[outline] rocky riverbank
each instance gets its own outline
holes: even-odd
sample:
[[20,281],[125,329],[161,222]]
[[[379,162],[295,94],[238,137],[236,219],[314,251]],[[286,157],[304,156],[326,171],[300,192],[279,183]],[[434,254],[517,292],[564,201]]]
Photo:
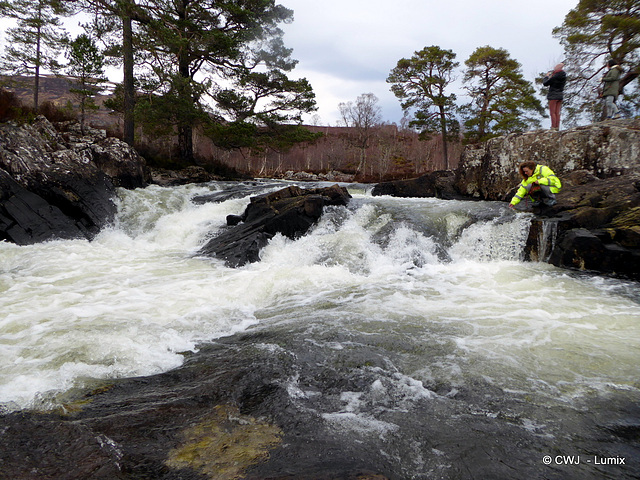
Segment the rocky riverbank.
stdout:
[[133,188],[146,185],[149,179],[143,158],[133,149],[118,139],[107,137],[105,131],[89,129],[82,136],[77,124],[65,124],[60,131],[41,115],[30,125],[19,125],[12,122],[0,124],[0,239],[23,245],[59,238],[85,238],[90,239],[112,220],[116,212],[114,201],[116,187]]
[[[598,271],[604,273],[640,279],[640,120],[614,120],[561,131],[546,130],[497,137],[479,145],[466,147],[456,172],[435,172],[415,180],[378,184],[372,194],[386,194],[402,196],[432,196],[440,198],[470,198],[499,201],[510,201],[520,180],[516,167],[522,161],[532,161],[550,166],[563,181],[563,188],[554,207],[536,212],[527,246],[527,258],[545,260],[557,266]],[[541,242],[541,238],[550,231],[551,235]]]
[[[532,227],[526,253],[528,259],[548,261],[556,266],[591,270],[640,279],[640,120],[615,120],[562,131],[545,130],[494,138],[480,145],[466,147],[456,172],[434,172],[413,180],[381,183],[375,186],[372,194],[451,199],[475,199],[509,201],[519,182],[517,164],[528,159],[548,165],[563,179],[564,187],[555,206],[537,214]],[[0,126],[0,239],[23,245],[58,238],[91,238],[114,218],[115,187],[135,188],[154,183],[165,185],[209,181],[215,179],[201,168],[193,167],[181,172],[154,171],[152,175],[137,152],[123,142],[106,136],[103,130],[90,130],[83,137],[75,124],[67,124],[55,128],[42,116],[32,124],[19,126],[10,122]]]
[[[0,479],[128,479],[338,479],[469,478],[630,479],[639,477],[639,408],[633,374],[611,381],[607,371],[617,359],[593,349],[582,357],[561,338],[575,336],[573,321],[563,333],[555,327],[541,332],[540,344],[546,346],[550,334],[557,343],[535,352],[522,336],[520,318],[512,326],[514,343],[505,347],[502,323],[495,319],[495,297],[478,294],[485,316],[478,335],[486,340],[496,322],[498,350],[509,351],[503,363],[481,344],[482,356],[469,355],[467,336],[475,327],[442,306],[432,313],[438,302],[417,305],[420,315],[406,323],[412,309],[378,315],[377,310],[397,296],[406,296],[411,303],[427,297],[461,299],[461,309],[477,314],[467,294],[486,278],[479,278],[452,292],[452,284],[421,288],[412,272],[396,281],[383,271],[382,280],[391,290],[375,304],[367,294],[388,287],[336,283],[335,297],[323,289],[317,273],[308,279],[309,290],[303,294],[291,284],[263,285],[263,277],[252,283],[243,275],[234,278],[239,290],[264,287],[282,297],[279,308],[268,306],[260,312],[260,321],[252,329],[198,345],[198,351],[184,353],[185,365],[159,375],[113,380],[93,380],[51,398],[44,391],[37,411],[0,411]],[[95,148],[64,134],[49,132],[50,140],[33,140],[36,145],[22,150],[17,142],[3,145],[4,171],[18,187],[15,194],[3,187],[2,208],[10,210],[20,197],[33,209],[38,204],[29,197],[75,199],[79,209],[68,208],[69,203],[46,203],[45,210],[34,210],[42,221],[54,207],[74,226],[83,205],[79,201],[84,191],[66,178],[84,168],[78,184],[86,186],[98,178],[96,190],[86,196],[103,206],[102,222],[110,216],[115,185],[142,186],[148,181],[139,163],[107,171],[107,155],[96,161]],[[571,173],[562,170],[565,188],[552,212],[539,217],[540,235],[550,223],[570,245],[559,251],[571,252],[582,229],[592,242],[613,238],[622,246],[633,243],[634,226],[622,227],[625,212],[633,217],[636,186],[625,172],[600,179],[583,166]],[[564,390],[555,364],[550,377],[530,378],[550,351],[562,358],[599,364],[597,377],[565,368],[584,383],[585,391]],[[445,172],[400,185],[399,194],[418,184],[420,196],[459,195],[456,173]],[[260,197],[241,220],[250,223],[281,209],[278,197]],[[315,218],[331,194],[317,191],[292,206]],[[194,302],[193,316],[207,315],[206,306],[224,318],[228,311],[202,296],[202,303]],[[99,326],[85,325],[86,330],[105,329],[104,343],[115,343],[110,316]],[[515,352],[520,344],[535,368],[520,370]],[[582,464],[545,463],[548,455],[583,459]],[[72,368],[75,354],[64,350],[57,368]],[[127,328],[144,330],[146,325],[134,314],[126,316]],[[626,464],[597,466],[586,459],[626,459]],[[142,290],[136,293],[144,310],[155,299]],[[109,312],[118,295],[109,293],[100,309]],[[590,264],[561,257],[572,268],[594,268]],[[519,390],[512,380],[539,385],[540,389]],[[183,314],[162,329],[182,328]],[[221,283],[214,269],[201,282]],[[503,384],[491,375],[512,369]],[[41,183],[50,187],[51,193],[34,193]],[[210,298],[225,294],[224,289],[210,288]],[[61,337],[54,313],[47,320]],[[161,287],[159,293],[175,299],[175,292]],[[172,266],[162,265],[165,269],[150,269],[155,278]],[[7,126],[7,133],[23,135],[18,127]],[[450,320],[450,331],[437,320],[443,316]],[[362,307],[347,315],[344,310],[359,303]],[[91,344],[86,360],[94,368]],[[245,301],[240,295],[236,307],[242,312]],[[78,315],[92,316],[79,304]],[[137,291],[137,285],[126,283],[122,288]],[[624,357],[633,373],[633,356]],[[464,265],[452,275],[464,277]],[[26,134],[46,126],[25,128]],[[476,375],[467,366],[479,364]],[[204,196],[193,201],[217,201]],[[144,355],[142,361],[154,362],[152,356]],[[336,194],[341,205],[348,197]],[[619,339],[619,326],[610,334]],[[69,235],[86,236],[78,229]],[[496,372],[486,368],[496,361]],[[284,276],[297,275],[293,267]],[[530,329],[540,332],[537,322]]]

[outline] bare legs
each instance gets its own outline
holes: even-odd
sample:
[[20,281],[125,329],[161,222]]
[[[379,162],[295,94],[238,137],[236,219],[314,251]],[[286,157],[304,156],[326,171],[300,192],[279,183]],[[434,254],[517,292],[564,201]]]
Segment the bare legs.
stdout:
[[559,129],[560,121],[560,115],[562,103],[562,100],[549,100],[549,108],[551,120],[551,129]]

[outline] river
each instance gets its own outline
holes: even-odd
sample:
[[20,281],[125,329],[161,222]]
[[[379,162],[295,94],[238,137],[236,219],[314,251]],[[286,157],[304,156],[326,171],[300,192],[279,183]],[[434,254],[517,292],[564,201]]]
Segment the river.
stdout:
[[[355,440],[387,462],[376,466],[391,478],[470,478],[482,476],[482,467],[455,467],[452,459],[464,457],[465,437],[485,438],[489,452],[493,436],[504,434],[504,430],[480,432],[464,420],[477,417],[487,429],[493,419],[506,420],[515,435],[542,441],[535,458],[527,458],[527,449],[509,453],[512,464],[530,463],[537,473],[547,468],[553,478],[629,478],[640,475],[639,440],[640,284],[521,260],[531,215],[511,212],[504,203],[373,197],[363,185],[347,185],[353,197],[348,207],[329,207],[313,230],[295,241],[277,235],[263,251],[259,262],[232,270],[219,260],[198,256],[198,249],[225,224],[226,215],[243,213],[249,197],[198,205],[191,198],[234,187],[232,183],[215,183],[119,191],[117,221],[94,240],[53,241],[25,247],[0,242],[0,411],[47,410],[59,405],[65,396],[105,380],[157,374],[181,367],[187,354],[222,341],[225,345],[262,333],[261,348],[272,353],[293,352],[313,370],[289,377],[286,387],[292,402],[313,412],[326,432]],[[255,194],[282,188],[282,183],[266,181],[243,185]],[[439,417],[441,429],[417,420],[421,414]],[[603,459],[624,458],[624,465],[601,464]],[[547,467],[544,445],[555,445]]]

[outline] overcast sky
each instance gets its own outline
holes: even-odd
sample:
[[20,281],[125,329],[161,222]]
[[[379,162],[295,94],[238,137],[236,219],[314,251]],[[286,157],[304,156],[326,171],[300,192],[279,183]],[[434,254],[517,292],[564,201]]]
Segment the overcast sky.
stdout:
[[410,58],[415,52],[427,46],[435,45],[455,52],[462,67],[472,52],[478,47],[488,45],[495,48],[503,48],[522,65],[522,72],[526,79],[533,82],[538,73],[547,71],[563,59],[563,48],[552,35],[552,29],[562,24],[567,13],[578,5],[578,0],[439,0],[324,0],[320,1],[300,0],[280,0],[279,3],[294,11],[294,22],[284,26],[286,47],[293,48],[292,57],[299,61],[292,77],[306,77],[314,88],[322,125],[335,125],[339,118],[338,107],[339,102],[354,101],[362,93],[373,93],[378,97],[384,121],[399,123],[403,115],[398,100],[390,91],[386,79],[401,58]]
[[[548,71],[563,58],[563,48],[552,35],[552,29],[562,24],[566,14],[578,5],[578,0],[320,0],[277,0],[295,13],[292,24],[283,25],[285,46],[293,49],[292,57],[300,61],[290,77],[308,79],[313,87],[319,109],[316,113],[322,125],[336,125],[339,119],[338,103],[352,101],[364,93],[374,93],[378,99],[384,121],[400,123],[402,112],[397,99],[390,91],[386,79],[401,58],[410,58],[415,52],[432,45],[454,51],[461,66],[453,90],[461,103],[466,101],[460,83],[464,62],[477,47],[488,45],[495,48],[503,48],[522,65],[522,72],[526,79],[532,82],[540,72]],[[305,121],[310,123],[312,115],[306,115]],[[69,19],[67,26],[77,22]],[[0,34],[0,46],[4,43]]]

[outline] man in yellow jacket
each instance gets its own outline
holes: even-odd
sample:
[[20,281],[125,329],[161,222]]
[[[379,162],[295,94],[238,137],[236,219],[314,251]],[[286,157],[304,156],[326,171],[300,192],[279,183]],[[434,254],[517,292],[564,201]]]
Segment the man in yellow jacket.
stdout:
[[549,167],[530,161],[519,164],[519,172],[523,179],[516,193],[510,203],[509,207],[513,208],[523,199],[527,197],[531,200],[533,207],[542,204],[549,206],[555,205],[556,201],[555,194],[559,192],[562,187],[561,181]]

